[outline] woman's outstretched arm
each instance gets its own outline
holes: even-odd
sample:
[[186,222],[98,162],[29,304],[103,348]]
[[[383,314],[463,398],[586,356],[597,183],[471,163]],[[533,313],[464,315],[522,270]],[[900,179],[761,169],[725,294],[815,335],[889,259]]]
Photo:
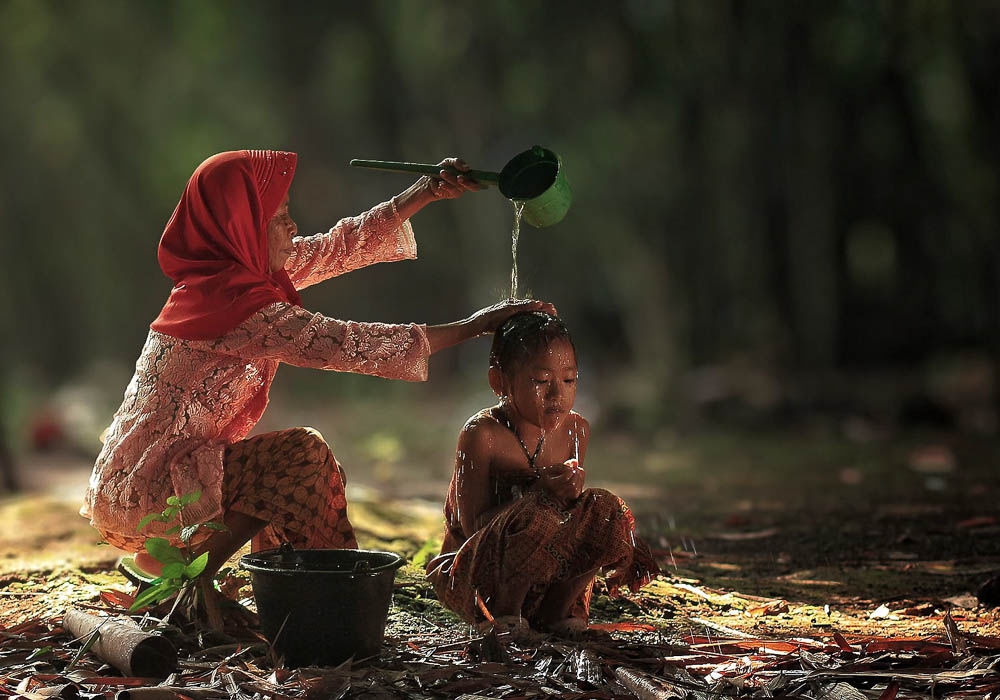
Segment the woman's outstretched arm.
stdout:
[[426,331],[431,353],[487,333],[492,333],[506,320],[517,313],[539,311],[556,315],[555,307],[549,303],[536,300],[513,300],[509,299],[480,310],[463,320],[445,324],[427,326]]
[[466,319],[449,324],[435,325],[366,323],[333,319],[284,302],[271,304],[256,312],[234,329],[220,338],[206,341],[187,341],[191,346],[247,359],[266,358],[298,366],[374,375],[386,378],[419,381],[427,379],[427,356],[441,349],[494,330],[507,318],[519,312],[539,310],[554,313],[552,304],[534,300],[508,300],[478,311]]

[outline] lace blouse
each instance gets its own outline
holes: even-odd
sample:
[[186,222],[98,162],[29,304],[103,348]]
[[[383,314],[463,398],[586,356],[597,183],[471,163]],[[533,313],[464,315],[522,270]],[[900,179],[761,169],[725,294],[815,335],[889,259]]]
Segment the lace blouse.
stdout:
[[[91,476],[81,512],[112,544],[128,548],[136,542],[138,522],[146,515],[164,509],[167,497],[202,490],[201,500],[185,509],[184,520],[189,523],[222,518],[223,455],[227,445],[245,438],[260,419],[268,402],[268,392],[279,363],[414,381],[426,380],[430,348],[423,325],[362,323],[333,319],[281,301],[262,308],[224,336],[211,340],[187,341],[150,330],[120,408],[116,411]],[[342,219],[329,232],[293,239],[294,250],[285,267],[297,290],[368,264],[416,258],[416,246],[409,221],[400,219],[391,200],[359,216]],[[156,522],[142,535],[157,534]]]

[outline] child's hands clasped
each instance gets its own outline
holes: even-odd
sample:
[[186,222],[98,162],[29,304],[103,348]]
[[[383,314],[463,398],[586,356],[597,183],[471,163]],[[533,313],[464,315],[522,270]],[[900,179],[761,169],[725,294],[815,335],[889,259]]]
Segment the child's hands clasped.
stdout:
[[539,468],[539,485],[550,495],[561,502],[566,503],[576,500],[582,492],[585,474],[577,459],[569,459],[564,462]]

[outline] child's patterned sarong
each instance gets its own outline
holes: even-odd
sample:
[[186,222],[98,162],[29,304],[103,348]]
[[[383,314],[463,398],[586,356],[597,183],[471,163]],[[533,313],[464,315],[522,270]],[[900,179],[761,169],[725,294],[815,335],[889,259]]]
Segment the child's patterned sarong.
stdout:
[[[563,506],[541,492],[530,492],[513,503],[461,545],[457,552],[440,556],[433,561],[428,576],[443,604],[472,624],[485,620],[476,597],[489,609],[490,600],[505,586],[528,579],[533,582],[522,609],[522,616],[532,623],[537,619],[546,591],[551,583],[573,578],[589,572],[604,569],[609,595],[617,595],[623,585],[636,591],[660,571],[646,543],[636,535],[634,518],[627,505],[613,493],[602,489],[587,489],[571,504]],[[584,620],[588,618],[592,582],[572,607],[571,616]]]

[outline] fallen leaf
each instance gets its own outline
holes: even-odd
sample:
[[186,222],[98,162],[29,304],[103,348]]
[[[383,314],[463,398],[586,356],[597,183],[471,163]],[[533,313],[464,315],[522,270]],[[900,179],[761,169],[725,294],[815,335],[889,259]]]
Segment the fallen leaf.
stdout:
[[789,611],[789,605],[785,600],[779,599],[749,608],[745,612],[746,616],[755,617],[784,613]]
[[888,618],[891,612],[889,608],[884,604],[882,604],[877,608],[869,614],[869,618],[874,619],[883,619]]
[[656,631],[656,627],[650,624],[633,622],[620,622],[618,623],[598,623],[588,625],[588,629],[606,632],[622,632],[645,631]]
[[956,527],[962,529],[982,527],[996,525],[998,520],[993,516],[977,516],[960,521],[956,525]]
[[909,616],[927,616],[936,614],[937,608],[933,603],[926,602],[915,606],[908,607],[902,610],[902,614]]
[[956,607],[968,610],[973,610],[977,608],[979,604],[978,599],[970,593],[964,593],[944,599],[944,602],[948,603]]
[[954,452],[947,445],[928,445],[913,450],[908,457],[908,466],[919,473],[926,474],[944,474],[954,472],[957,462]]
[[105,589],[100,592],[100,600],[111,606],[121,608],[126,610],[131,606],[134,601],[134,596],[115,589]]
[[913,652],[924,655],[929,655],[952,651],[949,645],[920,638],[901,638],[873,638],[867,641],[862,645],[866,654],[872,654],[889,651],[894,652]]
[[895,700],[900,687],[899,681],[892,681],[887,686],[885,690],[879,697],[879,700]]
[[861,484],[864,479],[864,475],[861,470],[853,467],[845,467],[839,471],[838,476],[841,483],[852,486]]
[[723,533],[717,533],[709,535],[710,538],[728,541],[740,541],[762,539],[774,536],[780,532],[779,528],[772,527],[760,530],[747,532]]
[[943,621],[948,638],[955,652],[961,654],[965,652],[968,646],[963,634],[954,621],[949,611],[946,613]]
[[854,652],[855,648],[849,643],[843,635],[838,632],[834,632],[832,636],[835,642],[840,649],[845,652],[850,653]]

